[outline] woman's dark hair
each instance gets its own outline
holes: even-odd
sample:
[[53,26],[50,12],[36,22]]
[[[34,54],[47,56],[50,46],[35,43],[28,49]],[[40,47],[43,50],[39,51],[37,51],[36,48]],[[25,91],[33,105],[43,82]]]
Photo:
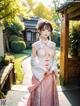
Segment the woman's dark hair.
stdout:
[[47,28],[50,28],[51,33],[53,29],[51,24],[48,22],[43,22],[38,25],[38,30],[42,31],[41,30],[45,27],[43,26],[47,26]]

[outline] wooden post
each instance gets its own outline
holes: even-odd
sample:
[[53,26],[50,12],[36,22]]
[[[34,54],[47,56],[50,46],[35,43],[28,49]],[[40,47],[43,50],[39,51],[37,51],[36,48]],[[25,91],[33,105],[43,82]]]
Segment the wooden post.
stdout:
[[12,84],[16,84],[16,72],[14,68],[14,61],[13,63],[13,68],[11,72]]
[[61,40],[60,45],[61,49],[60,56],[60,74],[64,81],[65,82],[67,82],[68,76],[68,41],[69,27],[69,21],[67,13],[65,12],[63,16],[62,17],[61,31]]
[[8,76],[8,78],[6,82],[7,90],[10,90],[11,88],[11,82],[12,84],[11,80],[12,82],[11,77],[11,71]]

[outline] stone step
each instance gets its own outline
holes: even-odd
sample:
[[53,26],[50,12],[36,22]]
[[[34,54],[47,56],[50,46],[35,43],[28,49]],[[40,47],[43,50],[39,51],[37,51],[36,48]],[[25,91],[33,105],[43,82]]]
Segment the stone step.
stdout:
[[26,85],[12,85],[11,90],[15,91],[28,92],[28,86]]
[[[71,85],[62,86],[58,85],[57,88],[58,93],[59,92],[62,91],[60,92],[70,90],[80,89],[80,87],[79,86]],[[26,85],[12,85],[11,90],[14,91],[15,91],[28,92],[28,86]]]
[[12,90],[8,91],[8,93],[6,99],[7,106],[17,106],[18,102],[20,102],[22,98],[23,98],[26,93],[26,92],[19,91]]

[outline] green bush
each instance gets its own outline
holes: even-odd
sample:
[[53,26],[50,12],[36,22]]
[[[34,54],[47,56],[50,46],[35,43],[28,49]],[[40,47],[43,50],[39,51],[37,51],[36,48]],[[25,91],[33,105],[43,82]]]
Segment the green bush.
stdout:
[[12,35],[9,40],[9,42],[16,41],[23,41],[25,40],[21,37],[15,36],[17,35]]
[[18,53],[22,51],[26,48],[26,45],[24,41],[12,41],[11,44],[11,48],[13,52]]
[[69,34],[69,51],[71,56],[79,56],[80,44],[80,30],[75,27],[74,26]]
[[31,49],[32,47],[32,43],[26,43],[26,47],[27,49]]

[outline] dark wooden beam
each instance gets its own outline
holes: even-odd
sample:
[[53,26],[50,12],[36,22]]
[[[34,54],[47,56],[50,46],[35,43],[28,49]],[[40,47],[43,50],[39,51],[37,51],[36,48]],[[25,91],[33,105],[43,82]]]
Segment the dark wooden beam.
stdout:
[[[75,10],[72,12],[68,14],[69,19],[76,19],[77,16],[77,19],[80,15],[80,7],[76,10]],[[79,17],[79,19],[80,19],[80,18]]]
[[79,8],[80,8],[80,2],[73,4],[69,7],[67,9],[67,14],[69,14],[73,12]]

